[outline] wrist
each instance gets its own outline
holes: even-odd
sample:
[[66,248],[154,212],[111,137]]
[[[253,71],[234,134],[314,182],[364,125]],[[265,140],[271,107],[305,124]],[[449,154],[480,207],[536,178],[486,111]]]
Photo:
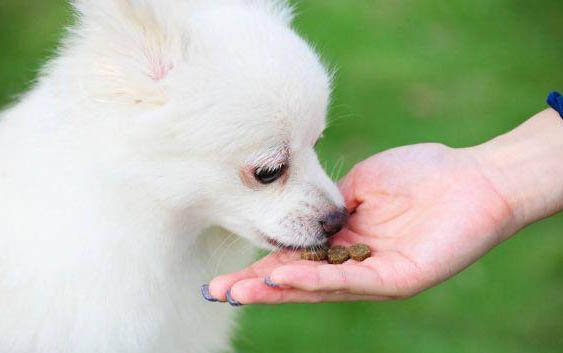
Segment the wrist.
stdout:
[[562,210],[563,206],[563,153],[563,121],[556,111],[548,109],[537,114],[519,127],[484,144],[469,149],[477,161],[483,174],[490,182],[510,211],[506,238],[520,229],[538,220],[549,216]]

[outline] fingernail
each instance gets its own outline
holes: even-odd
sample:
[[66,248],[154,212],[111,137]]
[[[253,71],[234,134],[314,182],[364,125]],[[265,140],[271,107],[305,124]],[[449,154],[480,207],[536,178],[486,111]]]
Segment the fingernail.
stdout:
[[226,296],[227,301],[230,305],[235,307],[242,306],[243,304],[237,301],[232,298],[231,291],[229,291],[231,290],[227,291]]
[[274,288],[280,288],[280,286],[274,282],[273,282],[269,276],[265,276],[264,279],[264,283],[268,286]]
[[209,289],[209,285],[207,284],[205,284],[201,286],[201,293],[204,299],[210,302],[217,302],[218,300],[210,294]]

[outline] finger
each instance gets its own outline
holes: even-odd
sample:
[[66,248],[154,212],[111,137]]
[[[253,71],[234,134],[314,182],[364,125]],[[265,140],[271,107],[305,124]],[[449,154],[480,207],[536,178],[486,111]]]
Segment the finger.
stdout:
[[219,276],[214,278],[209,284],[209,293],[211,297],[219,301],[226,301],[226,294],[229,289],[237,282],[241,281],[248,278],[255,278],[259,277],[255,271],[250,268],[247,268],[237,272]]
[[339,187],[344,199],[346,207],[349,213],[352,214],[361,202],[358,200],[356,190],[356,182],[357,168],[355,167],[339,182]]
[[299,254],[294,252],[275,252],[263,258],[254,264],[240,271],[219,276],[213,279],[209,284],[209,294],[214,298],[220,301],[226,301],[226,292],[231,288],[233,284],[244,279],[257,277],[262,278],[269,273],[276,267],[289,263],[297,261],[299,258]]
[[394,296],[397,294],[394,289],[385,283],[376,268],[368,266],[365,263],[371,260],[373,262],[374,258],[371,258],[361,263],[350,262],[338,265],[332,265],[324,264],[313,267],[309,266],[295,265],[285,265],[274,269],[270,275],[270,278],[273,283],[307,291],[344,291],[352,294],[367,295]]
[[253,279],[247,279],[236,283],[230,290],[231,299],[241,304],[272,304],[295,303],[314,303],[344,301],[377,301],[392,299],[388,297],[371,295],[360,295],[342,292],[312,292],[296,289],[280,289],[267,286],[261,278],[255,278]]

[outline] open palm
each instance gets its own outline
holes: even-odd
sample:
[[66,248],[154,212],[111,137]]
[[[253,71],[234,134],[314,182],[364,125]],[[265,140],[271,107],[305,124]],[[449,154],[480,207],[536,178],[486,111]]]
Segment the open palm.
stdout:
[[481,171],[481,167],[472,156],[471,150],[453,149],[438,144],[422,144],[393,149],[374,156],[358,164],[342,181],[341,188],[351,215],[346,228],[331,239],[333,244],[365,243],[371,247],[373,256],[362,262],[351,260],[339,265],[299,260],[299,254],[288,252],[272,253],[244,270],[215,278],[210,284],[210,294],[220,300],[225,300],[226,292],[230,290],[230,299],[244,304],[257,303],[310,302],[359,300],[379,300],[408,297],[420,292],[452,276],[474,262],[503,239],[510,226],[511,210]]

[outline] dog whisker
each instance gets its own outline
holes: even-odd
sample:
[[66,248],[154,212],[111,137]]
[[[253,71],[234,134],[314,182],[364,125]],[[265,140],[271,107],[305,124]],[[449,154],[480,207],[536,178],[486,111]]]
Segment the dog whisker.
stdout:
[[342,170],[344,165],[344,157],[342,156],[340,156],[336,162],[333,168],[333,171],[331,175],[331,179],[334,180],[338,180],[340,179]]
[[215,258],[220,249],[232,238],[230,237],[236,236],[236,234],[231,232],[223,238],[219,244],[219,245],[216,246],[212,253],[211,253],[207,262],[207,265],[210,265],[211,261]]
[[217,261],[215,266],[214,275],[218,275],[219,274],[219,270],[224,258],[227,254],[227,251],[235,244],[239,241],[243,239],[239,238],[241,237],[235,236],[233,241],[231,241],[228,245],[224,247],[222,252]]

